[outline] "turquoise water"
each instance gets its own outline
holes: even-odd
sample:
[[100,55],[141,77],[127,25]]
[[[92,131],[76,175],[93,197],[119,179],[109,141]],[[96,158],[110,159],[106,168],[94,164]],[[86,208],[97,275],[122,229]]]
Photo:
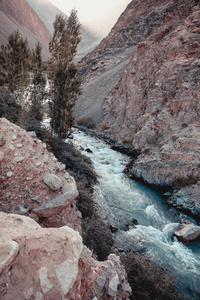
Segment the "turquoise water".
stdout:
[[[197,295],[200,290],[200,241],[189,245],[185,245],[179,242],[173,235],[174,230],[182,220],[190,218],[178,213],[173,209],[168,207],[161,195],[150,188],[127,177],[123,172],[126,165],[129,161],[129,157],[113,150],[104,142],[77,130],[73,135],[74,137],[73,144],[86,155],[90,157],[96,171],[99,176],[99,184],[95,186],[94,193],[94,200],[101,215],[109,225],[116,225],[121,229],[115,234],[116,246],[125,250],[132,249],[142,251],[153,261],[161,266],[167,266],[177,277],[177,285],[180,292],[187,296],[187,299],[200,299]],[[128,222],[134,218],[139,222],[134,228],[129,228],[129,231],[124,231]],[[93,153],[89,153],[82,149],[91,148]]]

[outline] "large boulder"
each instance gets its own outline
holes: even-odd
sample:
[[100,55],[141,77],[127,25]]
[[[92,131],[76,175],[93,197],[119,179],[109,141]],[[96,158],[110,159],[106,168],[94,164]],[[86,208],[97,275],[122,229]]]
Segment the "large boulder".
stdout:
[[178,240],[184,243],[192,242],[200,238],[200,228],[197,226],[193,224],[185,224],[179,227],[174,231],[173,235],[178,238]]
[[29,300],[33,299],[38,300],[72,299],[76,300],[81,299],[112,299],[116,296],[118,300],[128,299],[131,293],[131,289],[127,281],[125,271],[118,257],[114,254],[110,255],[107,261],[103,262],[95,261],[92,257],[92,253],[83,245],[81,236],[78,232],[67,226],[59,228],[43,228],[31,218],[12,214],[1,213],[0,214],[0,226],[1,230],[0,241],[0,299],[5,300],[17,299],[20,300],[24,299]]
[[30,218],[11,214],[0,213],[0,225],[1,229],[0,244],[0,299],[8,300],[13,299],[35,299],[40,300],[49,299],[90,299],[90,295],[94,282],[97,277],[98,269],[97,264],[91,257],[91,252],[83,245],[81,236],[78,232],[66,226],[59,228],[43,228]]

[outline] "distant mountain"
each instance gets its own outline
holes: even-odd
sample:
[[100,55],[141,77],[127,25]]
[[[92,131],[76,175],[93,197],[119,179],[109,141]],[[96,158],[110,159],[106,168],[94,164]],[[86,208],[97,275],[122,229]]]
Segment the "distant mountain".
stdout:
[[24,38],[27,37],[30,47],[34,48],[37,41],[41,42],[44,48],[43,51],[43,56],[46,60],[49,55],[48,48],[48,44],[51,39],[51,35],[49,31],[29,4],[24,0],[0,0],[0,14],[1,18],[0,29],[0,45],[7,44],[7,39],[9,35],[18,29],[20,33]]
[[[27,1],[38,15],[43,22],[51,33],[52,35],[53,33],[53,23],[57,14],[61,14],[65,15],[64,13],[55,6],[48,0],[27,0]],[[82,38],[82,39],[79,45],[77,54],[76,59],[78,61],[93,49],[94,49],[96,45],[100,42],[101,38],[101,37],[94,33],[83,25],[82,26],[81,30]]]

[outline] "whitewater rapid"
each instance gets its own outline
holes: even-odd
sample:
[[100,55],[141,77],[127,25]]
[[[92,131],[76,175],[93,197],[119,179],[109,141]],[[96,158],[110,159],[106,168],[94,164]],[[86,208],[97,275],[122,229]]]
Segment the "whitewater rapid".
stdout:
[[[117,247],[127,250],[132,249],[137,251],[141,251],[153,261],[161,266],[167,266],[177,277],[177,286],[180,292],[187,296],[187,299],[191,299],[195,300],[200,299],[200,242],[196,242],[189,245],[185,245],[179,242],[173,235],[173,231],[183,219],[188,219],[195,223],[195,221],[185,215],[178,213],[173,209],[168,207],[161,195],[148,187],[129,178],[122,172],[130,159],[129,157],[113,150],[105,143],[101,140],[90,136],[83,132],[76,130],[73,134],[73,143],[84,154],[90,157],[93,163],[95,170],[99,177],[99,183],[95,186],[93,197],[100,215],[102,216],[109,225],[116,225],[121,229],[114,234]],[[136,219],[139,224],[131,228],[130,226],[128,231],[125,231],[126,226],[132,219]],[[93,153],[85,151],[88,147]]]

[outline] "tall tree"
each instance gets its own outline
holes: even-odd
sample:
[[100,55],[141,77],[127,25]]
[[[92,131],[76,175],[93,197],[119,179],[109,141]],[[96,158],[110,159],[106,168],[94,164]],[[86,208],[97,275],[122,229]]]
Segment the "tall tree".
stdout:
[[31,83],[30,100],[30,109],[32,114],[37,120],[42,121],[44,113],[44,104],[46,97],[47,99],[46,85],[47,79],[46,81],[46,76],[43,71],[42,64],[42,55],[41,57],[42,48],[41,43],[37,42],[35,48],[32,53],[32,63],[33,79]]
[[80,29],[81,25],[78,19],[76,10],[72,10],[69,17],[65,17],[62,15],[57,15],[54,24],[54,32],[53,37],[49,45],[49,49],[52,55],[52,64],[51,68],[52,72],[51,83],[51,98],[50,109],[51,125],[53,133],[57,135],[61,138],[67,138],[71,133],[71,129],[74,123],[73,110],[77,97],[81,92],[81,79],[77,77],[78,68],[73,62],[74,56],[76,55],[78,43],[80,42]]
[[8,43],[6,48],[7,56],[8,78],[8,82],[10,91],[13,92],[19,91],[19,94],[23,88],[29,84],[29,80],[30,80],[28,72],[29,68],[30,51],[28,46],[28,42],[27,39],[23,39],[20,35],[19,31],[16,31],[8,37]]
[[30,56],[30,52],[27,39],[23,39],[20,35],[19,31],[16,31],[8,37],[8,43],[6,47],[6,61],[8,72],[8,87],[15,97],[17,101],[17,103],[21,105],[20,115],[18,119],[19,120],[18,125],[24,127],[27,120],[28,110],[28,103],[26,100],[28,94],[28,90],[27,88],[30,82],[29,70]]

